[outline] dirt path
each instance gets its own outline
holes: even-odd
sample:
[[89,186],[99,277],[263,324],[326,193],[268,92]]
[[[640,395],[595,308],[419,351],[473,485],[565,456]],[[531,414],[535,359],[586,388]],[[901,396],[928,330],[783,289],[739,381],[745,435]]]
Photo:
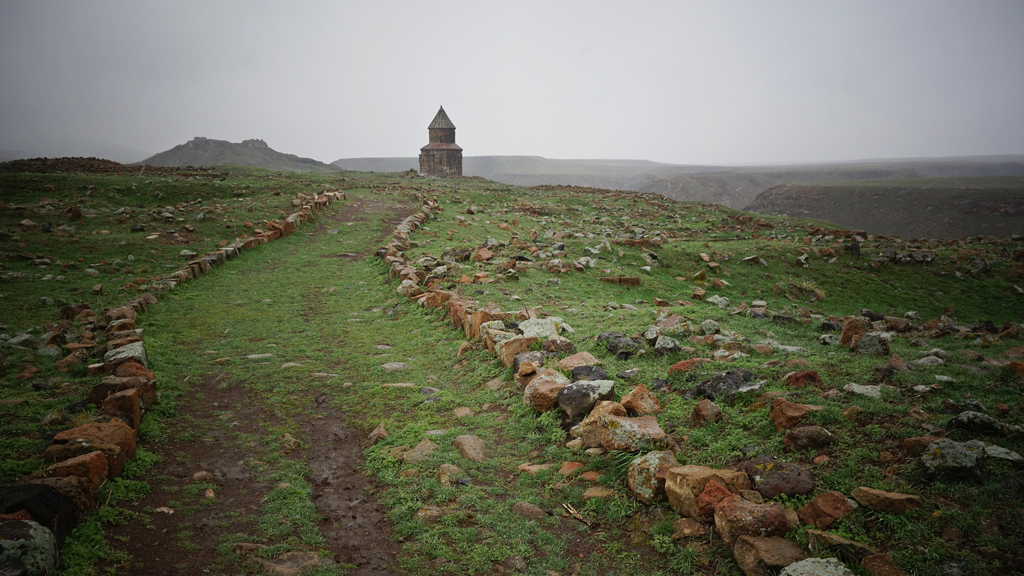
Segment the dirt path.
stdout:
[[[187,396],[201,400],[182,403],[167,435],[175,440],[142,446],[162,459],[143,478],[152,490],[134,503],[122,502],[118,505],[140,515],[133,521],[107,529],[113,547],[124,551],[131,559],[110,559],[118,573],[148,575],[219,574],[251,574],[259,556],[273,556],[273,541],[237,545],[263,533],[259,524],[266,494],[278,485],[262,476],[258,465],[269,453],[259,439],[266,434],[265,425],[283,421],[282,415],[233,378],[231,367],[206,369],[200,378],[190,378]],[[322,518],[316,525],[335,561],[351,575],[370,576],[401,573],[394,562],[399,546],[391,541],[392,527],[372,494],[375,485],[362,471],[362,435],[350,426],[345,414],[331,407],[329,393],[301,399],[324,417],[297,416],[287,423],[304,429],[307,442],[287,451],[287,459],[303,461],[311,472],[308,480],[313,489],[308,497]],[[331,229],[352,222],[380,221],[382,213],[394,214],[384,231],[415,210],[415,201],[386,198],[382,201],[345,202],[344,207],[331,207],[311,229],[304,227],[286,242],[292,257],[320,240]],[[377,245],[352,246],[338,262],[340,266],[364,265],[360,258],[372,251]],[[276,278],[287,278],[290,258],[275,258]],[[268,545],[270,549],[254,554],[255,545]],[[201,341],[190,344],[200,350],[209,345]],[[273,572],[271,564],[263,564],[266,571]]]

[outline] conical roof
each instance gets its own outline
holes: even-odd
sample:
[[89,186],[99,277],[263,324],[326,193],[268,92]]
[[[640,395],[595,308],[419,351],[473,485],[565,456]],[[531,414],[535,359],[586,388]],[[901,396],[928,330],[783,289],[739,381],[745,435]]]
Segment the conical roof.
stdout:
[[433,120],[428,127],[428,130],[439,129],[457,129],[447,115],[442,105]]

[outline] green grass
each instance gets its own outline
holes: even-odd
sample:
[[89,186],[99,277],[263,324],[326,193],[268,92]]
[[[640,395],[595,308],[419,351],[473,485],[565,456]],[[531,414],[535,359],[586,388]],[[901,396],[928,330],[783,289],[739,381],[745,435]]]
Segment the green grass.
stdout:
[[[763,217],[775,226],[752,239],[732,209],[617,193],[522,189],[473,180],[409,180],[387,175],[287,176],[231,169],[226,180],[116,177],[0,175],[7,203],[36,205],[46,183],[66,194],[96,183],[86,207],[153,206],[220,198],[233,208],[226,223],[191,222],[204,239],[189,248],[201,253],[239,232],[245,220],[278,217],[294,193],[329,186],[349,187],[349,201],[373,209],[333,234],[299,235],[252,251],[167,294],[140,318],[161,396],[140,430],[142,446],[124,477],[105,488],[110,507],[94,516],[71,549],[74,566],[94,564],[110,547],[81,552],[105,523],[136,521],[114,507],[145,493],[145,478],[155,463],[151,442],[212,440],[209,431],[177,414],[183,402],[206,400],[196,383],[215,376],[218,388],[242,390],[247,403],[281,415],[244,433],[231,427],[240,406],[219,406],[215,425],[249,453],[246,466],[266,484],[249,539],[267,539],[266,556],[306,548],[329,554],[301,449],[312,442],[304,423],[327,412],[311,400],[321,394],[363,435],[383,421],[391,436],[365,450],[365,470],[382,484],[376,493],[403,544],[398,564],[412,574],[487,573],[521,555],[531,572],[738,574],[730,552],[716,540],[671,542],[670,516],[649,526],[637,522],[649,510],[630,495],[623,475],[634,454],[591,456],[564,447],[568,437],[556,412],[538,415],[523,403],[509,370],[484,349],[456,357],[464,338],[441,312],[418,307],[398,296],[385,264],[371,255],[397,214],[416,206],[411,191],[438,196],[443,210],[412,235],[408,257],[439,256],[448,248],[475,248],[491,238],[520,245],[497,248],[496,262],[562,241],[568,264],[607,241],[591,270],[554,274],[537,265],[520,269],[517,281],[462,285],[462,294],[510,311],[533,307],[571,323],[575,348],[595,354],[609,375],[639,367],[638,383],[667,377],[670,388],[656,393],[664,408],[658,421],[681,445],[678,462],[720,467],[739,463],[744,447],[813,467],[818,479],[813,495],[778,500],[796,507],[827,490],[851,491],[860,485],[954,499],[963,511],[933,506],[905,518],[858,511],[840,522],[836,530],[888,550],[901,566],[932,574],[948,560],[966,557],[973,568],[997,572],[996,562],[937,540],[944,526],[960,526],[970,542],[1003,548],[1018,540],[1024,526],[1007,516],[999,536],[984,535],[974,519],[1015,505],[1017,469],[995,463],[983,483],[946,485],[925,479],[912,460],[885,461],[906,437],[924,435],[947,420],[940,399],[977,399],[992,410],[1000,402],[1012,408],[1001,420],[1022,424],[1017,380],[1009,370],[978,373],[963,354],[969,348],[996,359],[1021,342],[1008,339],[988,346],[946,336],[918,349],[897,336],[892,351],[911,361],[933,345],[945,349],[949,364],[897,375],[881,400],[844,394],[826,399],[818,389],[786,390],[784,376],[796,367],[765,362],[803,357],[830,388],[867,383],[881,358],[862,357],[818,342],[820,320],[857,313],[863,308],[898,317],[913,309],[929,320],[952,306],[960,323],[1018,321],[1024,314],[1024,301],[1004,294],[1019,268],[1005,257],[1024,244],[927,244],[938,257],[932,265],[873,266],[838,249],[835,263],[812,253],[809,267],[796,265],[810,221]],[[40,420],[52,411],[62,412],[92,384],[85,374],[67,376],[26,352],[4,357],[0,400],[30,398],[34,401],[2,406],[11,416],[0,427],[4,482],[38,469]],[[811,465],[812,452],[788,453],[753,392],[722,406],[725,422],[694,429],[688,421],[695,404],[680,393],[716,372],[739,367],[751,369],[770,391],[789,391],[791,400],[826,406],[808,419],[836,435],[826,465]],[[749,356],[730,363],[710,362],[687,374],[668,377],[668,367],[682,359],[711,356],[711,346],[676,336],[690,351],[659,358],[650,352],[621,362],[593,340],[602,331],[641,333],[656,320],[655,297],[674,303],[666,309],[694,323],[716,319]],[[105,211],[77,227],[109,230],[114,249],[88,232],[68,246],[39,234],[0,239],[0,250],[36,251],[73,263],[75,251],[96,241],[96,261],[141,247],[158,252],[137,265],[156,275],[165,261],[176,263],[174,248],[143,243],[126,231],[144,209],[122,223]],[[0,286],[13,308],[9,328],[51,322],[58,306],[39,308],[41,281],[17,277]],[[195,532],[187,525],[203,512],[202,482],[176,491],[180,546],[195,546]],[[617,493],[613,498],[582,500],[591,483],[556,472],[562,461],[577,460]],[[663,232],[656,265],[646,272],[643,248],[613,243],[637,227]],[[732,306],[764,299],[772,312],[811,320],[785,325],[729,314]],[[426,461],[408,465],[389,455],[389,449],[414,445],[433,429],[438,448]],[[479,464],[463,459],[452,442],[460,434],[475,434],[487,443],[488,460]],[[31,359],[58,388],[39,393],[12,378]],[[473,480],[470,486],[442,487],[433,474],[441,463],[456,464]],[[751,348],[764,339],[805,348],[804,354],[763,356]],[[553,515],[531,522],[509,511],[521,499],[554,511]],[[957,267],[981,252],[993,263],[986,273],[956,278]],[[53,298],[71,301],[90,293],[90,281],[80,277]],[[724,310],[690,297],[697,285],[731,300]],[[936,393],[913,394],[911,386],[934,383],[936,373],[955,378]],[[599,281],[599,276],[640,276],[641,287],[627,288]],[[600,525],[592,529],[560,513],[565,502]],[[380,388],[394,381],[440,388],[430,401],[416,388]],[[526,461],[555,465],[533,477],[515,469]],[[464,263],[460,274],[496,273],[494,264]],[[221,563],[236,562],[231,541],[219,542]],[[445,511],[436,522],[416,517],[428,505]],[[24,261],[4,260],[10,271],[35,274]],[[386,372],[379,366],[392,360],[408,363],[406,371]],[[1019,439],[985,438],[1012,450],[1021,450]],[[840,415],[852,403],[864,409],[855,422]],[[628,392],[635,383],[616,380],[616,399]],[[476,414],[458,420],[451,410],[467,405]],[[280,438],[287,432],[300,446],[290,451]],[[741,263],[749,255],[759,255],[768,266]],[[483,385],[495,377],[505,382],[497,391]],[[817,288],[813,291],[772,290],[793,285]],[[712,290],[711,279],[726,280],[730,286]],[[315,379],[312,372],[338,373],[337,378]],[[269,359],[245,359],[255,353],[273,353]],[[610,301],[638,309],[608,309]],[[712,271],[700,254],[721,264]]]

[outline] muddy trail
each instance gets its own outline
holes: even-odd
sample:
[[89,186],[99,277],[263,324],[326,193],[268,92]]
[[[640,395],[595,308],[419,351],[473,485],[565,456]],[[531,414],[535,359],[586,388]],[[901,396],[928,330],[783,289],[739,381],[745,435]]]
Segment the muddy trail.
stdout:
[[[252,389],[247,365],[213,361],[199,366],[185,379],[187,388],[177,406],[177,417],[168,419],[167,441],[141,445],[160,459],[140,480],[148,484],[149,493],[133,501],[116,502],[130,520],[106,529],[111,546],[119,552],[105,564],[116,573],[146,575],[296,573],[318,566],[334,566],[350,574],[364,576],[402,573],[394,561],[400,545],[392,541],[392,527],[374,496],[375,483],[361,471],[364,433],[354,428],[344,412],[330,404],[342,382],[352,378],[339,356],[344,342],[328,347],[329,370],[315,375],[326,380],[324,386],[303,389],[291,396],[288,403],[304,410],[282,410]],[[364,256],[372,254],[382,236],[416,208],[415,199],[388,198],[348,201],[323,213],[312,227],[305,227],[285,242],[264,269],[268,280],[295,281],[301,275],[299,255],[318,243],[335,239],[339,227],[379,225],[381,235],[359,242],[345,242],[344,253],[332,261],[340,267],[365,266]],[[312,547],[309,536],[289,536],[280,541],[266,535],[276,523],[289,524],[267,512],[269,491],[288,486],[263,473],[272,467],[268,462],[283,457],[308,472],[309,489],[304,500],[315,505],[314,525],[322,540]],[[215,343],[199,339],[179,344],[210,357]],[[240,297],[246,283],[238,283],[212,296],[226,302]],[[310,298],[301,314],[305,321],[319,313],[317,298]],[[319,340],[314,324],[306,338]],[[267,432],[285,428],[296,430],[297,434]],[[266,447],[271,439],[276,450]]]

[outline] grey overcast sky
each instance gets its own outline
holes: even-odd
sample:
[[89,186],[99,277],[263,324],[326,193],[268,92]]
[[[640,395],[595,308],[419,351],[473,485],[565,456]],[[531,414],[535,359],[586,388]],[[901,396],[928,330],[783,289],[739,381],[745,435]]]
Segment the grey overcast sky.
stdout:
[[553,158],[643,159],[680,164],[739,164],[1024,153],[1024,1],[705,1],[424,1],[0,0],[0,149],[36,155],[99,155],[130,162],[201,136],[232,141],[261,137],[274,149],[327,162],[346,157],[414,156],[427,141],[427,126],[442,103],[458,130],[456,139],[468,155],[538,155]]

